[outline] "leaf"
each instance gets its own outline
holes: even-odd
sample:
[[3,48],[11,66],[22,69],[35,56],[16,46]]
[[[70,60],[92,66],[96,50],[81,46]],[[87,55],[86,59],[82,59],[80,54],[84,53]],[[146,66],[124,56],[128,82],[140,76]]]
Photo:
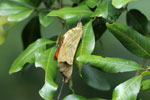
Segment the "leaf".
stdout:
[[131,52],[136,55],[143,58],[150,58],[150,39],[142,35],[130,27],[128,27],[128,26],[116,23],[112,24],[106,24],[107,27],[112,34],[113,32],[113,34],[124,46],[125,47]]
[[90,21],[86,24],[85,24],[83,28],[82,39],[80,43],[79,44],[78,48],[76,52],[75,60],[77,65],[78,65],[80,72],[81,70],[82,64],[76,61],[76,59],[77,57],[82,55],[85,54],[91,54],[93,52],[95,45],[95,39],[93,30],[92,25],[92,20]]
[[141,83],[142,86],[142,90],[146,90],[150,89],[150,79],[149,79],[142,81],[142,85]]
[[98,5],[98,6],[95,11],[92,15],[92,17],[96,16],[106,18],[108,17],[108,2],[105,0],[101,0],[103,1],[99,4]]
[[82,77],[85,82],[86,83],[90,86],[96,89],[101,90],[108,91],[110,89],[110,85],[106,79],[106,78],[101,71],[98,70],[92,67],[91,67],[89,63],[85,64],[84,64],[82,68],[81,73]]
[[92,11],[86,6],[77,6],[79,7],[67,8],[62,8],[58,10],[51,11],[48,15],[49,16],[55,16],[59,17],[63,19],[67,19],[75,17],[87,17],[91,15],[92,13]]
[[54,17],[47,16],[47,13],[45,12],[40,12],[39,15],[39,19],[41,24],[45,27],[46,27],[53,22],[54,18]]
[[115,21],[116,21],[123,11],[123,9],[118,9],[114,8],[114,7],[111,2],[111,0],[103,0],[99,3],[98,4],[98,5],[96,9],[92,15],[90,16],[95,17],[101,17],[105,19],[109,22],[111,23]]
[[14,1],[18,3],[20,3],[24,5],[26,4],[28,6],[33,6],[33,3],[29,0],[8,0],[10,1]]
[[0,45],[4,43],[7,37],[8,33],[8,32],[11,28],[17,24],[16,22],[10,22],[6,19],[9,17],[6,16],[2,16],[4,17],[0,17]]
[[54,56],[57,48],[56,47],[52,47],[54,48],[51,48],[47,50],[42,54],[40,54],[42,55],[38,57],[35,63],[36,67],[42,67],[45,71],[45,83],[41,90],[39,92],[42,98],[46,100],[51,100],[53,97],[58,87],[58,86],[55,82],[55,80],[57,72],[57,61],[54,61]]
[[139,92],[142,78],[142,76],[138,76],[134,77],[122,83],[115,88],[113,92],[113,96],[112,100],[136,100],[138,92]]
[[18,5],[14,3],[8,1],[6,2],[0,2],[0,16],[8,16],[12,14],[16,14],[29,9],[30,8],[28,8],[24,6]]
[[143,77],[149,75],[150,75],[150,72],[149,71],[145,71],[140,74],[143,76]]
[[69,95],[62,100],[104,100],[106,99],[95,98],[91,98],[91,99],[80,96],[75,94],[70,94],[72,95]]
[[26,48],[27,49],[23,51],[16,59],[13,63],[9,71],[9,75],[10,74],[20,71],[23,67],[23,65],[29,62],[30,63],[36,62],[35,61],[36,57],[40,56],[43,51],[44,53],[45,48],[46,50],[46,45],[49,44],[51,44],[55,42],[45,39],[38,39],[38,40],[31,44]]
[[40,25],[38,17],[35,17],[31,19],[28,23],[23,30],[22,35],[23,42],[24,48],[24,49],[30,44],[39,38],[41,38],[40,27]]
[[98,40],[103,34],[106,30],[107,28],[105,24],[105,20],[101,18],[96,18],[93,23],[92,23],[95,36],[95,40]]
[[121,8],[122,7],[128,3],[132,1],[138,1],[136,0],[112,0],[112,5],[117,8]]
[[94,8],[96,5],[97,7],[97,5],[99,1],[100,0],[86,0],[86,5],[90,7],[90,8]]
[[127,24],[133,28],[140,33],[143,33],[141,34],[146,35],[150,32],[148,20],[145,15],[138,10],[134,9],[131,9],[131,10],[127,12],[127,17],[126,15],[127,20]]
[[104,58],[100,56],[92,55],[82,55],[78,57],[77,60],[78,61],[85,64],[86,63],[88,62],[92,65],[98,68],[99,68],[104,71],[107,72],[113,73],[124,72],[132,71],[141,70],[143,69],[140,65],[133,61],[125,59],[119,58],[114,58],[106,57]]
[[31,13],[35,10],[31,9],[27,9],[29,10],[25,10],[16,14],[13,14],[8,17],[8,21],[21,21],[25,19],[31,15]]

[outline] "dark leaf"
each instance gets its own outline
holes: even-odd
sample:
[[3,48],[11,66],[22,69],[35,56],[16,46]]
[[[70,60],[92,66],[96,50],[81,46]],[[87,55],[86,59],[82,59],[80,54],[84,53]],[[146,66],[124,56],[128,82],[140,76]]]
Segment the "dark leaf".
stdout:
[[131,9],[131,10],[127,12],[127,17],[126,15],[127,20],[127,24],[133,28],[140,33],[143,33],[141,34],[146,35],[150,32],[148,20],[145,15],[140,12],[140,11],[135,9]]
[[25,27],[23,30],[22,36],[24,48],[25,48],[30,44],[39,38],[41,38],[40,29],[40,25],[38,17],[34,17],[34,19],[33,17]]
[[96,89],[101,90],[108,91],[110,88],[110,86],[106,78],[101,71],[98,70],[92,67],[91,67],[89,63],[85,64],[84,64],[82,68],[81,73],[83,80],[90,86]]
[[130,27],[128,27],[128,26],[116,23],[112,24],[106,24],[108,29],[109,29],[109,31],[113,33],[113,34],[127,49],[134,54],[140,57],[145,58],[150,58],[150,38],[144,36],[139,33]]

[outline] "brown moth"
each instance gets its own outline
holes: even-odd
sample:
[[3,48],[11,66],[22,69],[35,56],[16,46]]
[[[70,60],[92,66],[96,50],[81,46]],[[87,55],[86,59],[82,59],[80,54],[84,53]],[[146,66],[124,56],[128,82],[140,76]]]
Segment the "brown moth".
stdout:
[[64,77],[64,82],[67,83],[70,78],[71,77],[73,68],[72,69],[74,57],[77,49],[77,47],[79,43],[80,39],[82,35],[82,24],[83,23],[79,22],[76,27],[69,30],[65,33],[63,37],[61,37],[59,47],[57,51],[55,52],[58,53],[57,59],[58,63],[59,70],[62,74]]

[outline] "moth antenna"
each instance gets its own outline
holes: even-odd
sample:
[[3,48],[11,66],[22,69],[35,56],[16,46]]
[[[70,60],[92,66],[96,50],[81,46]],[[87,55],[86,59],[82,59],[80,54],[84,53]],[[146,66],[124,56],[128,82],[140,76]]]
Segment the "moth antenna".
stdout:
[[57,100],[59,100],[63,89],[63,87],[65,83],[64,80],[61,85],[60,90],[58,95]]

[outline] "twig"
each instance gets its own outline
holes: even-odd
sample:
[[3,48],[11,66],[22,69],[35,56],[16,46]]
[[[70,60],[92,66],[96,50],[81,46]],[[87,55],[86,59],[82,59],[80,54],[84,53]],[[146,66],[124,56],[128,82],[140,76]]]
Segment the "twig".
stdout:
[[[143,59],[142,63],[140,65],[143,67],[147,61],[147,59]],[[140,74],[140,73],[139,69],[136,73],[136,76]]]

